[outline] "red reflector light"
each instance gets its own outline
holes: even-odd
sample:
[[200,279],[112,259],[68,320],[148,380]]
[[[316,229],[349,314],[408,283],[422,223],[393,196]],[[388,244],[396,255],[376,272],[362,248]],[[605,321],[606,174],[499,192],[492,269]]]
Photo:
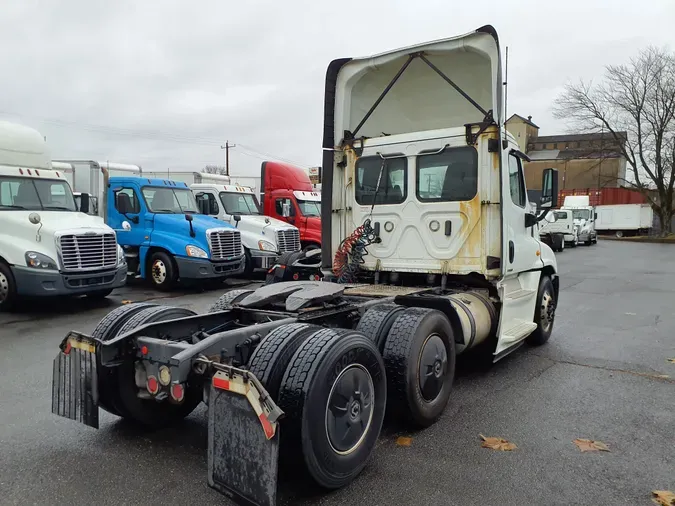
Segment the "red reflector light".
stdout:
[[28,175],[32,175],[31,171],[32,170],[28,169],[27,170]]
[[274,429],[267,417],[263,412],[259,416],[259,420],[260,420],[264,430],[266,436],[268,440],[272,438],[274,435]]
[[39,177],[39,172],[36,168],[35,172],[37,176],[38,175]]
[[148,392],[149,392],[154,395],[159,391],[159,384],[157,379],[153,376],[148,376],[147,380],[146,385]]
[[61,177],[60,176],[59,172],[56,172],[57,177]]
[[141,353],[142,355],[146,355],[148,354],[148,350],[147,346],[143,345],[141,349]]
[[182,384],[178,383],[172,385],[171,390],[171,395],[174,400],[178,401],[182,401],[184,396],[184,388]]
[[299,275],[300,274],[297,273],[293,274],[293,278],[294,280],[298,280],[299,279]]
[[230,390],[230,382],[221,378],[215,377],[214,375],[213,382],[213,386],[216,388],[228,391]]
[[19,171],[22,176],[23,174],[23,169],[20,168]]

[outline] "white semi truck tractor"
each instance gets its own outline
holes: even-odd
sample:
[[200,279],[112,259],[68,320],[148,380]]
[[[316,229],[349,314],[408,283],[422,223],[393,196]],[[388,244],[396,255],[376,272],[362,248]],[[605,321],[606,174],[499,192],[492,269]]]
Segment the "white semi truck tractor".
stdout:
[[[345,486],[362,471],[375,448],[386,412],[415,427],[429,427],[439,419],[452,397],[456,355],[472,350],[494,361],[504,357],[525,343],[542,346],[552,335],[559,285],[555,255],[539,238],[538,223],[557,202],[557,171],[544,170],[541,199],[534,207],[528,201],[520,151],[514,138],[505,131],[501,56],[497,32],[489,25],[467,34],[365,58],[342,58],[328,65],[323,133],[322,236],[323,281],[292,281],[224,293],[207,314],[197,315],[184,308],[133,304],[112,311],[89,336],[72,331],[64,339],[54,363],[53,412],[97,428],[99,408],[145,426],[155,427],[178,421],[203,401],[208,404],[208,484],[242,504],[272,505],[276,502],[278,469],[281,464],[305,473],[327,490]],[[75,369],[75,382],[60,372]]]
[[127,267],[121,248],[117,244],[115,232],[98,218],[86,214],[89,204],[88,195],[84,195],[78,211],[68,179],[69,174],[53,168],[45,140],[36,130],[20,125],[0,121],[0,220],[2,227],[0,238],[0,311],[11,308],[21,297],[83,295],[90,297],[105,297],[115,288],[125,284]]

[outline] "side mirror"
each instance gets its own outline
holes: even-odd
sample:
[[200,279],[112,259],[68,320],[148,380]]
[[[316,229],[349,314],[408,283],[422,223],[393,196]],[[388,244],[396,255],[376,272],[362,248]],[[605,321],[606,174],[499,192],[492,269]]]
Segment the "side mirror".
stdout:
[[538,209],[550,209],[558,207],[558,170],[553,168],[545,168],[542,174],[541,196],[539,202]]
[[192,222],[193,220],[193,216],[190,214],[186,213],[185,216],[185,220],[189,222]]
[[131,229],[131,224],[126,220],[122,222],[122,229],[125,231],[130,231]]
[[197,198],[197,206],[200,214],[203,214],[208,215],[209,213],[209,203],[208,199],[201,198]]
[[233,220],[236,222],[240,222],[241,220],[241,215],[239,214],[233,214]]
[[81,193],[80,198],[80,207],[79,211],[83,213],[88,214],[89,213],[90,195],[87,193]]
[[285,219],[286,218],[290,217],[290,202],[287,201],[282,204],[282,215]]

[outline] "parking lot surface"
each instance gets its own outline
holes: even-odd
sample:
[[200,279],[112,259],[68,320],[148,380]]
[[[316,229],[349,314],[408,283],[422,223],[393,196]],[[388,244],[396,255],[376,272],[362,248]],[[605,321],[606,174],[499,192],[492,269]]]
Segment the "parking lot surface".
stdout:
[[[366,469],[351,486],[327,495],[303,483],[284,483],[280,504],[366,504],[370,506],[400,504],[479,505],[649,505],[651,490],[675,489],[675,365],[666,360],[675,357],[675,246],[601,241],[596,246],[571,249],[558,255],[561,293],[552,340],[541,348],[524,347],[486,371],[461,360],[450,405],[437,425],[416,433],[388,424]],[[99,320],[124,300],[149,300],[161,295],[132,285],[104,302],[91,305],[77,301],[35,301],[21,313],[0,315],[0,504],[100,505],[117,504],[229,504],[226,499],[206,485],[207,422],[201,407],[179,426],[153,433],[143,432],[103,411],[98,431],[50,414],[52,361],[67,330],[91,331]],[[185,291],[162,295],[164,303],[205,311],[221,291]],[[504,437],[518,446],[513,452],[500,452],[482,448],[479,435]],[[579,437],[607,443],[610,452],[581,453],[572,442]],[[398,436],[411,437],[410,446],[397,445]]]

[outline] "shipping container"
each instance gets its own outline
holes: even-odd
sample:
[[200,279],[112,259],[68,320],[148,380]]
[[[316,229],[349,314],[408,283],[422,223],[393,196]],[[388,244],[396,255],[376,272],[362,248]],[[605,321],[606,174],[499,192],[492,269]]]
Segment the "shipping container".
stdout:
[[564,197],[568,196],[589,195],[590,206],[629,204],[643,204],[648,203],[646,199],[639,191],[628,188],[587,188],[583,189],[568,189],[560,190],[558,202],[560,206],[564,201]]

